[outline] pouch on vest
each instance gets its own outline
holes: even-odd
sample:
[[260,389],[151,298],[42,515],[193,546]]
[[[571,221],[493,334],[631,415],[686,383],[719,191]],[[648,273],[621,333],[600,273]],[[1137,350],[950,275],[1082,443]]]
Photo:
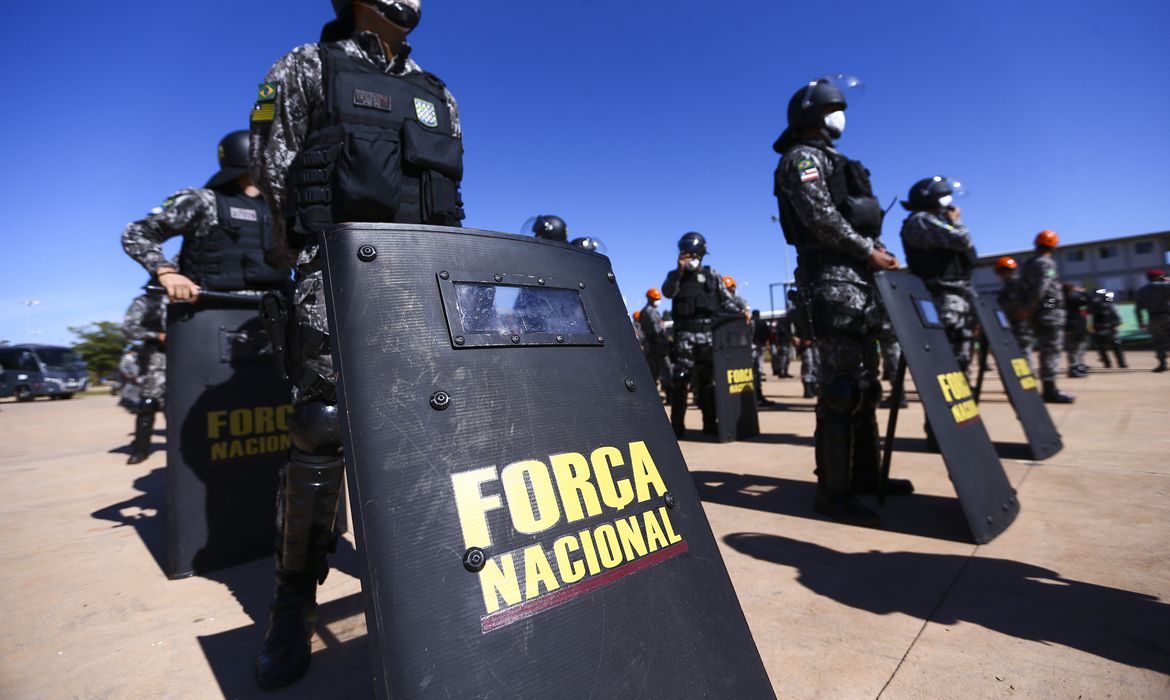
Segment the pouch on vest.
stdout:
[[400,162],[401,148],[398,134],[383,128],[347,124],[343,147],[340,151],[334,172],[332,210],[334,222],[393,222],[399,209],[402,175]]
[[420,211],[422,221],[437,224],[458,225],[464,216],[457,186],[463,175],[462,144],[460,139],[424,126],[412,119],[404,123],[402,131],[403,162],[420,170]]
[[884,212],[878,200],[873,194],[869,171],[859,161],[847,160],[844,164],[844,174],[848,193],[841,205],[842,214],[858,232],[872,239],[880,237]]

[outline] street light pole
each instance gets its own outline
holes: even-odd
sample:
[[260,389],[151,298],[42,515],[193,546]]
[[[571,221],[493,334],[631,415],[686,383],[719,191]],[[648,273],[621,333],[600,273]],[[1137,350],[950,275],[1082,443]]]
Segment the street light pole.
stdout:
[[[784,281],[786,282],[790,279],[788,250],[789,246],[787,240],[782,239],[783,241],[782,245],[784,256]],[[772,222],[779,224],[780,222],[779,216],[775,215],[770,216]]]

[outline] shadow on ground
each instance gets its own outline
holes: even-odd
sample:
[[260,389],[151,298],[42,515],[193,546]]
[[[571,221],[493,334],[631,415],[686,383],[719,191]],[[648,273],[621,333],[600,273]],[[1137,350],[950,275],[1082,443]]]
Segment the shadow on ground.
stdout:
[[[815,437],[807,435],[799,435],[791,433],[762,433],[744,441],[771,444],[793,445],[815,447]],[[1032,460],[1033,456],[1030,446],[1026,443],[994,442],[994,446],[998,455],[1001,459]],[[938,454],[938,451],[930,448],[925,438],[895,437],[894,442],[894,452],[933,453]],[[892,466],[895,473],[897,467],[896,460]]]
[[[910,552],[877,552],[843,553],[818,545],[769,534],[737,533],[726,536],[723,541],[736,550],[757,559],[798,569],[798,581],[811,591],[854,608],[878,614],[902,613],[944,625],[969,623],[1024,640],[1062,645],[1122,664],[1170,675],[1170,607],[1155,597],[1061,577],[1058,573],[1041,567],[1004,559]],[[923,595],[924,581],[937,592],[958,578],[936,610],[937,595]]]
[[[817,484],[811,482],[766,476],[704,471],[694,471],[692,476],[701,499],[708,502],[803,518],[823,520],[812,508]],[[876,500],[871,498],[864,499],[879,512],[882,522],[880,529],[936,539],[967,543],[973,543],[958,499],[920,494],[888,499],[885,506],[876,506]]]

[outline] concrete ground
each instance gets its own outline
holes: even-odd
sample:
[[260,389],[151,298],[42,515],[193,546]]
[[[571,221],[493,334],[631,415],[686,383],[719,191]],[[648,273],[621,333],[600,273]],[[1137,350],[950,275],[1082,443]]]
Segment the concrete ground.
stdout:
[[[892,471],[915,481],[917,493],[885,505],[883,529],[863,529],[826,522],[812,513],[813,412],[796,379],[769,379],[764,393],[786,407],[761,413],[761,437],[729,446],[687,440],[682,446],[777,695],[783,698],[934,698],[939,697],[1170,698],[1170,374],[1150,374],[1151,358],[1134,355],[1135,370],[1097,371],[1087,379],[1062,381],[1080,400],[1052,410],[1067,447],[1043,464],[1026,460],[1021,431],[994,374],[980,408],[1023,507],[1017,522],[989,545],[973,545],[940,456],[926,451],[919,403],[904,412]],[[86,396],[69,401],[1,402],[0,598],[6,611],[8,632],[0,641],[0,698],[172,698],[255,697],[250,671],[271,594],[271,563],[259,560],[208,577],[168,581],[161,569],[166,523],[161,425],[150,460],[134,467],[124,464],[132,419],[107,396]],[[312,669],[305,680],[277,697],[361,697],[371,695],[364,621],[352,545],[346,542],[324,587]]]

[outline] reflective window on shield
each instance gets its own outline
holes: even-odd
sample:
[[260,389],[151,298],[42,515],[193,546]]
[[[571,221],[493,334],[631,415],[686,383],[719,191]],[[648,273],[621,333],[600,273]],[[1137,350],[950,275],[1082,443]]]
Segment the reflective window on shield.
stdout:
[[937,309],[934,304],[930,299],[914,298],[918,306],[920,315],[923,320],[924,324],[936,326],[941,324],[940,318]]
[[553,289],[537,287],[521,287],[472,283],[454,283],[455,297],[464,334],[521,334],[528,333],[593,334],[579,292],[571,289]]

